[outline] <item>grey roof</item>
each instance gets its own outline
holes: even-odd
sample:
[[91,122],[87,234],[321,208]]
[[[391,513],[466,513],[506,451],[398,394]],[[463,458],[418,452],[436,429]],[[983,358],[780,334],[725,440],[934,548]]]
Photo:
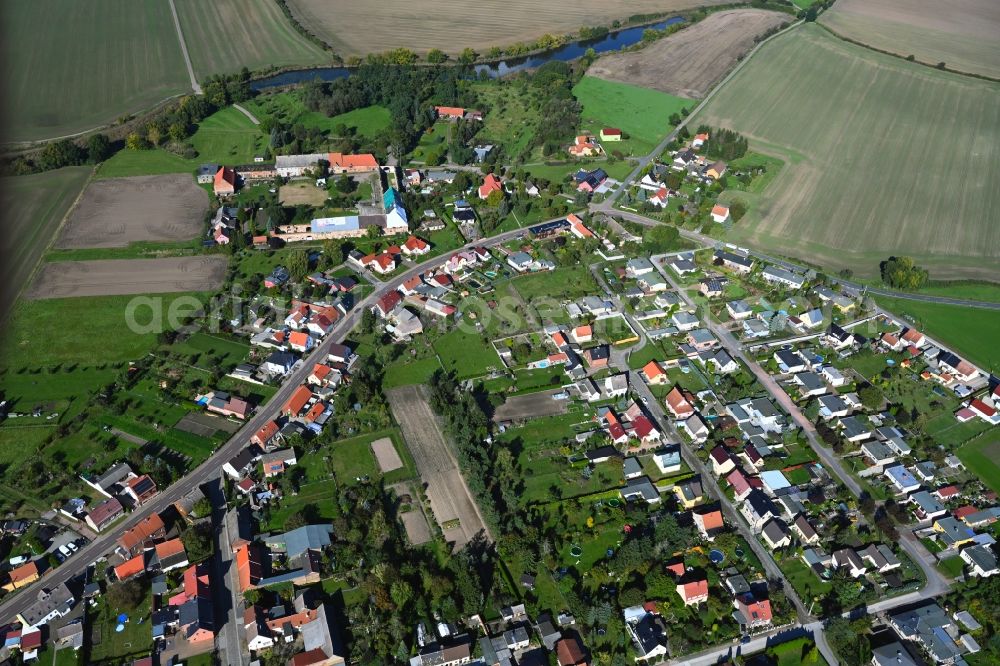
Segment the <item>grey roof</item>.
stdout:
[[303,637],[304,651],[309,651],[315,649],[321,649],[328,657],[332,657],[341,652],[339,638],[331,625],[327,613],[325,604],[321,604],[316,608],[317,614],[316,619],[300,627],[300,631]]
[[105,490],[116,483],[120,482],[133,473],[128,464],[123,461],[112,466],[103,474],[95,480],[95,484]]
[[315,524],[317,525],[307,525],[282,534],[267,537],[263,539],[270,549],[284,549],[289,560],[293,560],[310,549],[321,549],[331,545],[330,535],[333,529],[328,525]]
[[638,496],[641,496],[644,501],[651,502],[655,501],[659,499],[659,494],[655,487],[647,477],[643,476],[628,480],[621,492],[623,496],[627,499]]
[[788,537],[788,532],[783,521],[779,519],[770,519],[763,527],[762,532],[771,543],[775,543],[787,537]]
[[658,647],[667,645],[667,634],[661,620],[648,612],[642,619],[633,626],[633,630],[637,651],[640,656],[647,655]]
[[823,389],[825,389],[825,383],[819,375],[813,372],[802,372],[795,375],[795,379],[802,387],[808,391]]
[[843,433],[845,437],[850,438],[858,437],[871,432],[867,417],[861,416],[850,416],[841,418],[840,423],[843,428]]
[[626,476],[638,474],[642,473],[642,466],[636,457],[629,457],[624,460],[623,467],[623,471]]
[[961,650],[944,629],[953,624],[937,603],[930,603],[922,607],[906,610],[890,616],[890,620],[906,638],[912,638],[919,641],[937,661],[945,661],[960,656]]
[[910,499],[926,514],[936,513],[944,510],[944,507],[929,491],[923,490],[910,495]]
[[57,610],[63,611],[69,608],[75,600],[75,598],[65,583],[61,583],[51,590],[42,590],[38,593],[37,601],[23,611],[20,615],[28,624],[33,626],[37,625],[47,616]]
[[972,560],[973,563],[983,570],[988,572],[996,569],[998,564],[997,556],[989,546],[983,545],[974,545],[961,550],[965,555]]
[[873,666],[919,666],[902,643],[897,641],[880,647],[873,649]]
[[725,585],[735,597],[752,591],[746,579],[742,574],[738,574],[725,578]]

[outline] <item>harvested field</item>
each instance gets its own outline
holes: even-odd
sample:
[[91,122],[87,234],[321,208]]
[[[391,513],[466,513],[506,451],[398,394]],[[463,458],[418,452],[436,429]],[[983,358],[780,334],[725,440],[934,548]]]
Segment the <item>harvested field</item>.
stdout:
[[279,189],[279,200],[282,205],[286,206],[309,205],[315,207],[319,207],[324,204],[328,196],[326,190],[316,186],[311,182],[294,182],[286,185],[282,185]]
[[517,422],[537,418],[562,414],[566,413],[568,406],[568,400],[555,400],[551,396],[563,392],[562,387],[544,391],[511,397],[495,411],[493,422],[512,421]]
[[403,462],[393,443],[392,439],[386,437],[375,440],[371,444],[372,451],[375,457],[380,470],[383,474],[403,467]]
[[905,56],[913,55],[919,61],[934,64],[943,62],[951,69],[998,78],[1000,74],[1000,4],[994,0],[838,0],[831,9],[820,15],[820,23],[843,36],[875,48]]
[[739,59],[754,47],[754,37],[792,20],[788,14],[751,8],[714,13],[694,25],[653,43],[636,52],[605,55],[596,60],[587,71],[588,76],[642,86],[690,99],[701,99],[736,65]]
[[177,10],[196,74],[199,79],[214,74],[238,72],[244,65],[251,70],[274,67],[318,65],[331,62],[330,55],[296,31],[274,0],[213,0],[209,3],[198,0],[175,0]]
[[74,209],[55,244],[60,249],[103,248],[121,248],[137,241],[175,241],[188,240],[198,235],[202,228],[204,215],[208,205],[208,194],[197,185],[190,175],[174,174],[98,180],[91,183]]
[[581,26],[606,25],[634,14],[678,11],[695,7],[724,4],[730,0],[619,0],[610,2],[598,0],[551,0],[547,3],[528,0],[484,0],[476,4],[475,10],[462,13],[460,29],[455,30],[455,4],[441,0],[426,0],[417,6],[405,0],[383,0],[375,10],[367,3],[350,0],[288,0],[288,5],[299,22],[332,46],[341,56],[360,55],[383,51],[391,47],[405,47],[421,54],[435,47],[454,55],[467,46],[481,52],[490,47],[533,41],[545,34],[559,35],[576,32]]
[[228,262],[226,257],[221,256],[149,259],[74,261],[46,263],[41,268],[35,280],[26,293],[26,297],[32,299],[42,299],[89,296],[131,295],[192,291],[207,291],[218,289],[222,284]]
[[169,5],[166,1],[100,0],[33,0],[3,3],[0,47],[3,57],[4,100],[6,140],[31,141],[54,138],[111,123],[123,115],[142,111],[173,95],[191,91]]
[[[427,485],[427,493],[435,518],[442,528],[445,538],[454,544],[454,549],[458,550],[478,533],[486,529],[478,509],[461,473],[456,460],[444,437],[437,416],[432,412],[422,387],[410,386],[389,390],[387,395],[393,415],[400,426],[405,440],[412,454],[422,481]],[[445,530],[445,525],[452,524],[458,520],[458,525]]]
[[877,276],[879,262],[894,253],[912,256],[936,279],[1000,279],[1000,228],[995,223],[1000,194],[994,183],[1000,164],[1000,85],[926,67],[841,41],[816,25],[805,24],[765,45],[708,104],[692,123],[735,129],[748,137],[753,150],[782,157],[787,165],[763,193],[741,194],[751,204],[747,216],[729,232],[729,239],[807,261],[833,271],[848,268],[865,277]]

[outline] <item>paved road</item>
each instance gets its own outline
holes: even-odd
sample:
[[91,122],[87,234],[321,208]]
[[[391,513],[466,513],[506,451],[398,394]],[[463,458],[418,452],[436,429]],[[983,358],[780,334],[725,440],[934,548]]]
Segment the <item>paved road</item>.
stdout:
[[[440,264],[445,259],[442,255],[428,259],[380,285],[344,317],[340,319],[326,337],[303,362],[290,374],[272,398],[258,409],[245,425],[200,465],[111,528],[101,534],[99,538],[82,547],[77,555],[44,576],[41,581],[8,595],[0,605],[0,619],[10,619],[36,601],[36,590],[42,587],[49,588],[68,581],[82,573],[89,564],[114,549],[116,540],[126,531],[151,514],[161,512],[195,488],[219,477],[221,466],[248,444],[251,436],[267,422],[278,417],[281,408],[297,387],[305,383],[315,362],[325,359],[331,345],[346,338],[348,334],[360,320],[363,311],[371,307],[382,294],[396,289],[408,279]],[[515,229],[459,248],[454,251],[467,250],[477,246],[493,247],[525,233],[523,229]]]
[[228,512],[226,499],[221,478],[206,484],[206,495],[212,503],[212,516],[215,552],[212,559],[214,581],[212,587],[216,619],[219,624],[215,639],[218,651],[224,655],[223,663],[233,666],[244,666],[249,663],[249,654],[243,647],[243,606],[238,584],[238,576],[231,547],[232,542],[231,523],[237,512]]
[[[765,549],[741,517],[736,507],[719,488],[716,478],[674,428],[672,420],[649,389],[637,372],[631,370],[629,374],[630,383],[635,391],[645,399],[645,405],[657,421],[669,434],[669,439],[681,443],[682,457],[692,470],[700,476],[704,491],[720,504],[727,524],[736,527],[761,562],[769,579],[786,580],[770,552]],[[812,618],[792,586],[786,583],[784,590],[788,599],[793,603],[799,623],[807,621]]]
[[[744,364],[790,416],[806,437],[810,445],[817,454],[826,470],[848,487],[856,498],[863,492],[860,483],[844,469],[840,458],[820,440],[814,424],[806,417],[784,389],[755,359],[745,353],[742,346],[730,332],[709,317],[707,323],[708,327],[730,354]],[[903,530],[903,536],[899,544],[922,570],[927,580],[926,592],[930,597],[947,589],[947,583],[934,564],[934,557],[915,539],[906,537],[910,530]],[[695,307],[693,300],[680,286],[669,271],[664,268],[658,257],[653,257],[653,263],[669,283],[689,306]]]
[[180,23],[174,0],[169,0],[169,3],[172,15],[181,50],[189,76],[192,89],[195,94],[201,95],[203,91],[195,75],[192,63]]

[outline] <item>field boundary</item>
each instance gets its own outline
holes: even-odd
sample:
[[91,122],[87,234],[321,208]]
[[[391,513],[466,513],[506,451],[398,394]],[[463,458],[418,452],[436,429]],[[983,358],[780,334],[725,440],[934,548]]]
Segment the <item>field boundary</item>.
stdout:
[[868,49],[872,51],[897,58],[905,62],[917,64],[936,70],[983,80],[1000,84],[1000,78],[956,69],[947,66],[941,67],[936,63],[931,63],[918,59],[912,54],[903,55],[894,51],[885,50],[852,38],[844,36],[823,23],[818,21],[814,23],[834,37],[851,44]]

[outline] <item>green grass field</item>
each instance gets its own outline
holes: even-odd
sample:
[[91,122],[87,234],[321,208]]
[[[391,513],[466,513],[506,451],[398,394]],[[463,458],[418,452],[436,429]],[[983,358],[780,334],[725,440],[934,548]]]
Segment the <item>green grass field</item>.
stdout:
[[190,140],[199,154],[199,161],[208,161],[227,164],[251,163],[255,155],[262,153],[267,146],[269,140],[247,116],[235,108],[227,107],[217,112],[200,123],[198,129]]
[[876,275],[879,261],[892,253],[912,255],[930,270],[933,279],[1000,279],[1000,229],[991,219],[1000,202],[1000,190],[991,184],[1000,164],[1000,152],[987,148],[1000,142],[1000,85],[931,69],[840,41],[819,27],[806,24],[767,44],[710,102],[693,122],[736,129],[749,137],[751,148],[784,158],[787,166],[766,191],[753,201],[748,216],[729,233],[732,240],[810,261],[830,269],[850,268],[863,277]]
[[637,155],[648,153],[672,128],[668,120],[671,114],[678,113],[684,108],[693,109],[695,102],[657,91],[636,86],[586,76],[573,88],[573,93],[582,106],[583,128],[597,135],[602,127],[617,127],[630,135],[630,139],[617,143],[609,143],[606,147],[618,149],[624,153],[633,152]]
[[997,352],[995,341],[1000,339],[1000,311],[964,307],[889,298],[877,297],[876,301],[881,306],[900,317],[910,317],[918,328],[931,336],[952,347],[955,352],[982,367],[1000,372],[1000,356]]
[[6,216],[5,232],[2,244],[4,260],[0,269],[0,278],[12,297],[28,278],[47,247],[66,213],[81,191],[91,172],[90,167],[68,167],[59,170],[26,176],[0,178],[0,201]]
[[490,368],[500,368],[504,365],[491,345],[478,334],[468,333],[458,327],[438,339],[434,344],[434,348],[438,355],[445,371],[453,371],[459,379],[478,377],[487,373]]
[[985,435],[957,449],[956,453],[969,470],[977,474],[985,484],[995,491],[1000,492],[1000,463],[1000,440],[995,436]]
[[197,0],[175,0],[178,13],[195,72],[199,80],[209,75],[237,72],[244,66],[251,70],[296,66],[320,65],[331,62],[329,54],[296,31],[274,0],[214,0],[208,3]]
[[97,168],[97,178],[113,178],[144,175],[157,175],[177,173],[191,173],[197,168],[198,160],[187,160],[165,150],[159,148],[152,150],[121,150]]
[[4,8],[3,35],[6,123],[6,139],[12,141],[28,141],[52,138],[86,130],[112,122],[122,115],[142,111],[168,97],[189,91],[189,84],[168,2],[159,1],[99,0],[80,2],[73,0],[37,0],[32,2],[7,3]]
[[230,164],[249,163],[267,147],[268,139],[248,117],[233,107],[226,107],[203,120],[190,140],[199,155],[193,159],[186,159],[160,148],[149,150],[121,150],[99,166],[97,173],[98,178],[112,178],[145,175],[157,175],[177,173],[193,173],[198,166],[206,162]]
[[[108,296],[24,301],[20,301],[13,309],[4,343],[0,348],[0,367],[7,368],[50,366],[62,363],[92,364],[95,360],[112,363],[134,359],[146,353],[156,344],[156,333],[135,334],[126,326],[126,310],[133,296]],[[149,297],[161,299],[164,327],[170,305],[175,299],[193,296],[205,304],[209,296],[202,294],[171,293]],[[148,322],[149,309],[143,308],[135,313],[137,321]]]

